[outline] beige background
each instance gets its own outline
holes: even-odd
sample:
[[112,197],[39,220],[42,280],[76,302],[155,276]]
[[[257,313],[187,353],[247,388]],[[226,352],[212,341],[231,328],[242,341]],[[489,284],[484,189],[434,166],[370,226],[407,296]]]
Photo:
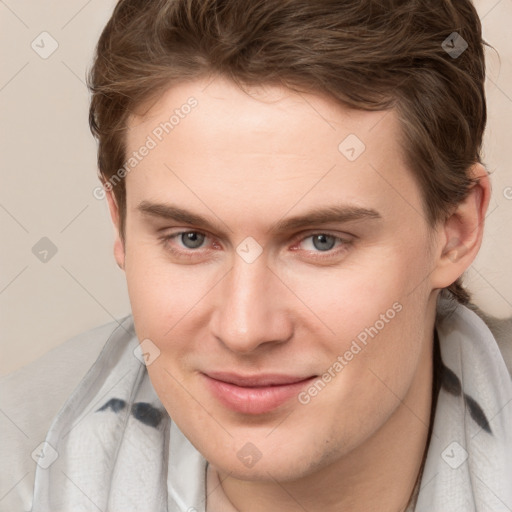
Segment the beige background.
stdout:
[[[123,274],[114,263],[112,252],[113,233],[105,201],[94,199],[92,192],[97,185],[95,143],[88,130],[88,93],[83,81],[96,41],[115,3],[111,0],[56,0],[41,2],[22,0],[0,0],[1,67],[0,71],[1,147],[0,232],[2,243],[0,262],[0,374],[5,374],[31,362],[74,335],[128,314],[130,310]],[[485,140],[484,161],[492,174],[493,192],[482,251],[467,274],[467,284],[475,294],[475,301],[487,312],[499,317],[512,316],[512,173],[510,164],[512,120],[512,41],[508,35],[512,18],[512,0],[476,0],[475,4],[483,21],[484,37],[499,53],[501,62],[493,51],[487,51],[488,78],[487,83],[489,122]],[[32,247],[43,237],[48,237],[57,248],[56,254],[43,264],[32,252]],[[36,50],[43,54],[58,43],[58,48],[45,60],[31,46],[33,40]]]

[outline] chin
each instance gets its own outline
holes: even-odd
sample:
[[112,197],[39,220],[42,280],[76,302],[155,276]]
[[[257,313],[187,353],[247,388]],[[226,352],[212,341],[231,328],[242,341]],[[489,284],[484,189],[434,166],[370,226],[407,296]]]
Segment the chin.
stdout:
[[[283,442],[269,444],[268,439],[266,443],[256,441],[243,443],[239,441],[234,443],[243,447],[233,451],[212,452],[204,454],[213,466],[234,478],[249,481],[272,481],[276,480],[281,482],[292,481],[305,477],[330,463],[333,456],[332,452],[323,453],[318,446],[315,450],[311,442],[306,442],[296,446],[289,446],[283,449]],[[305,449],[309,444],[309,450]]]

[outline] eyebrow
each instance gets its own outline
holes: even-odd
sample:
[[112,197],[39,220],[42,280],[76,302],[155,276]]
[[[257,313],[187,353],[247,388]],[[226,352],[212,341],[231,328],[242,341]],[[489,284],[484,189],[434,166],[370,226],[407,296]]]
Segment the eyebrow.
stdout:
[[[280,220],[269,228],[268,232],[275,234],[303,228],[310,226],[331,223],[344,223],[353,221],[368,220],[377,220],[382,218],[379,212],[373,209],[351,205],[335,205],[327,207],[315,208],[300,215]],[[170,204],[143,201],[138,205],[137,210],[146,215],[163,219],[172,220],[186,224],[195,225],[211,231],[222,231],[219,225],[202,216],[180,207]]]

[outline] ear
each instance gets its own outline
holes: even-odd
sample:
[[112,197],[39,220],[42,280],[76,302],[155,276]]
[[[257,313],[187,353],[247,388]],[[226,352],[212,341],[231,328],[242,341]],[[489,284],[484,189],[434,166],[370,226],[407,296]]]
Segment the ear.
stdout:
[[467,270],[477,255],[481,245],[483,234],[485,215],[490,201],[491,187],[487,170],[478,162],[467,171],[472,178],[477,178],[478,182],[472,186],[465,200],[458,205],[453,212],[438,228],[439,247],[436,267],[431,274],[431,281],[433,289],[445,288],[451,284]]
[[114,256],[117,263],[120,268],[124,270],[125,262],[125,252],[124,243],[120,235],[120,217],[118,205],[112,190],[106,191],[106,196],[111,217],[116,232],[114,244]]

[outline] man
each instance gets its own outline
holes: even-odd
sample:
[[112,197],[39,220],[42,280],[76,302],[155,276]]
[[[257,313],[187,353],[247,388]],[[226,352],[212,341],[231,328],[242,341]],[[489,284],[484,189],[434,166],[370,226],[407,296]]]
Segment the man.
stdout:
[[479,252],[490,194],[490,182],[479,155],[486,120],[483,47],[479,20],[471,2],[391,2],[163,0],[149,2],[120,1],[101,37],[91,75],[91,127],[97,138],[100,176],[117,234],[113,252],[127,279],[132,315],[89,336],[105,347],[53,421],[39,453],[33,491],[29,485],[16,486],[13,495],[35,512],[63,510],[160,511],[429,511],[510,510],[512,506],[512,386],[505,362],[488,327],[470,308],[460,278]]

